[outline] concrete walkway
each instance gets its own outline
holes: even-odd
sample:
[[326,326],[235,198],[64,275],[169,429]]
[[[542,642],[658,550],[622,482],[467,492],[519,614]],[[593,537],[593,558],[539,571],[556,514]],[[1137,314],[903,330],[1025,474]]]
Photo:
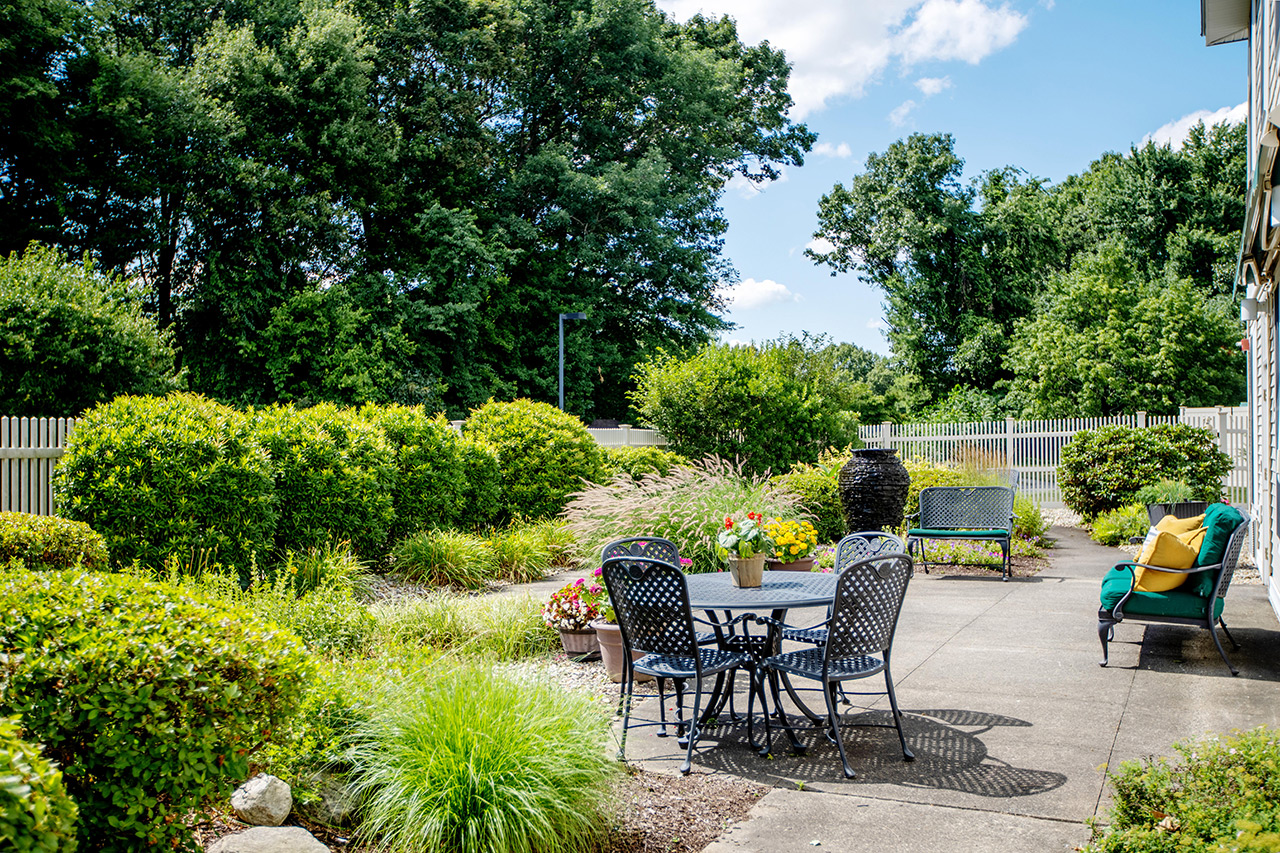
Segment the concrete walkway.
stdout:
[[[1054,528],[1059,547],[1048,552],[1049,566],[1037,576],[1002,583],[996,578],[915,574],[907,594],[894,648],[893,673],[915,762],[904,763],[893,728],[845,728],[846,745],[858,778],[844,780],[835,748],[811,727],[800,733],[810,753],[797,757],[776,737],[773,759],[760,758],[748,747],[742,727],[720,727],[701,742],[693,772],[735,775],[774,786],[748,817],[706,848],[706,852],[827,850],[832,851],[1066,851],[1088,841],[1087,818],[1107,815],[1108,770],[1129,759],[1168,754],[1174,741],[1206,733],[1280,724],[1280,628],[1260,585],[1233,585],[1223,614],[1242,649],[1228,649],[1241,674],[1233,679],[1205,631],[1187,627],[1118,625],[1109,668],[1100,668],[1096,616],[1100,576],[1124,554],[1093,544],[1081,530]],[[628,759],[656,772],[675,773],[683,754],[673,738],[656,738],[653,729],[633,729],[628,739]],[[869,710],[852,709],[845,720],[888,721],[886,698],[868,696]],[[793,611],[790,622],[812,625],[822,614]],[[638,702],[637,714],[656,717],[656,701]],[[883,686],[881,678],[862,683]]]

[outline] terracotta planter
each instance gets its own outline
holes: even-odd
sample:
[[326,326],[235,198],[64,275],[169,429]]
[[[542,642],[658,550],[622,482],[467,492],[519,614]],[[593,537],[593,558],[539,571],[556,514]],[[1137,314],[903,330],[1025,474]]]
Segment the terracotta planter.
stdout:
[[749,558],[729,556],[729,563],[732,581],[735,586],[742,588],[757,588],[761,586],[765,560],[766,556],[761,553]]
[[[624,673],[624,646],[620,628],[617,624],[599,620],[591,623],[596,632],[601,659],[611,682],[621,683]],[[637,684],[652,681],[652,676],[638,673],[635,678]],[[632,661],[639,660],[646,653],[639,651],[632,651]]]
[[812,571],[816,562],[816,556],[796,559],[788,562],[782,562],[775,558],[768,558],[766,561],[766,569],[772,571],[789,571],[808,572]]
[[600,650],[597,635],[594,629],[589,628],[584,630],[573,630],[559,629],[560,639],[565,652],[569,657],[581,660],[591,659],[599,656]]

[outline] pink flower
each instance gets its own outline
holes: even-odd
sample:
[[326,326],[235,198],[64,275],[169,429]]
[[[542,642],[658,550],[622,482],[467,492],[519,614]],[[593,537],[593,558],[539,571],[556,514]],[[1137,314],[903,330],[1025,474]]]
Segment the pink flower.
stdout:
[[691,566],[693,562],[691,558],[685,558],[681,557],[680,560],[680,564],[682,567],[687,566]]

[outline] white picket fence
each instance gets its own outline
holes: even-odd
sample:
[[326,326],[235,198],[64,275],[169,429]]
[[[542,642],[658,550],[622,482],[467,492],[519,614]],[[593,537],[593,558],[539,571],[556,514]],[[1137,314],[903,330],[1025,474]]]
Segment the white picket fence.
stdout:
[[55,461],[61,456],[74,421],[68,419],[0,417],[0,510],[46,515],[55,514],[51,481]]
[[981,467],[1013,469],[1019,471],[1019,491],[1049,509],[1063,506],[1056,478],[1062,449],[1077,432],[1114,424],[1135,427],[1182,423],[1208,428],[1216,435],[1219,447],[1233,459],[1233,468],[1224,479],[1224,489],[1233,503],[1244,504],[1248,501],[1249,432],[1246,406],[1229,408],[1182,408],[1177,416],[1150,416],[1140,411],[1134,415],[1095,418],[1024,421],[1011,418],[996,422],[928,424],[881,424],[861,426],[858,437],[869,447],[896,448],[900,457],[924,459],[935,462],[972,462]]

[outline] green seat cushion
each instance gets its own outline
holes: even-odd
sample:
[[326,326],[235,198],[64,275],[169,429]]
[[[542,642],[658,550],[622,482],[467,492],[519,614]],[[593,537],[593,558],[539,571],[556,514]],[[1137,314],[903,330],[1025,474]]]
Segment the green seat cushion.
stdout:
[[[1206,531],[1195,565],[1200,566],[1218,564],[1223,559],[1230,536],[1245,519],[1239,511],[1230,505],[1215,502],[1206,509],[1204,523]],[[1212,594],[1214,581],[1214,572],[1202,572],[1192,576],[1184,586],[1188,592],[1204,598]]]
[[933,529],[911,529],[908,533],[908,537],[929,538],[1005,538],[1010,536],[1010,531],[1001,529],[981,530]]
[[[1126,602],[1123,609],[1124,614],[1197,618],[1205,618],[1205,597],[1186,591],[1188,587],[1194,587],[1201,575],[1207,575],[1211,586],[1214,572],[1208,571],[1193,574],[1183,586],[1164,592],[1135,592]],[[1100,598],[1102,607],[1107,610],[1112,610],[1132,585],[1132,574],[1126,569],[1112,568],[1105,576],[1102,585]],[[1214,619],[1221,615],[1224,600],[1219,598],[1214,601]]]

